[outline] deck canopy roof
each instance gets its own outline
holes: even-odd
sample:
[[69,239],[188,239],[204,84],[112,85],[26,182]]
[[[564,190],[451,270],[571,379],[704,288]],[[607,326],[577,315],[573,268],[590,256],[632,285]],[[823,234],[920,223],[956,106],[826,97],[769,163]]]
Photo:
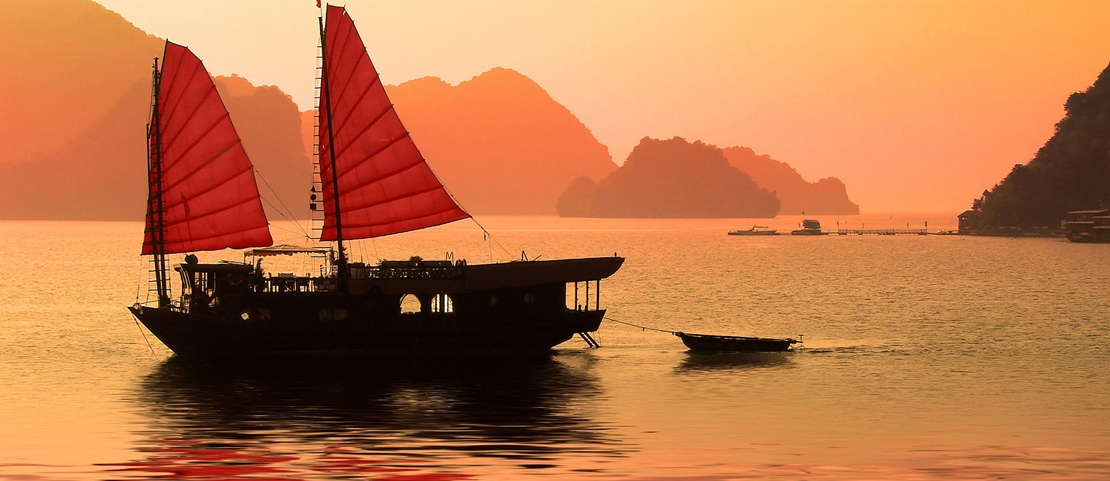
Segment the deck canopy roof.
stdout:
[[315,247],[307,247],[284,244],[262,248],[258,248],[248,251],[247,255],[258,257],[263,257],[281,255],[308,254],[326,255],[334,252],[334,248],[325,246]]

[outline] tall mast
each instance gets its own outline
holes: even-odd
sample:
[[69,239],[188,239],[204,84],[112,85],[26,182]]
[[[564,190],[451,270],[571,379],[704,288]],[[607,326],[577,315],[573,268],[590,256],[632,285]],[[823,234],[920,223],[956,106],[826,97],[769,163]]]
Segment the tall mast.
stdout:
[[337,249],[338,288],[341,292],[346,290],[348,276],[347,263],[343,242],[342,217],[340,207],[338,178],[335,146],[333,133],[332,108],[330,101],[330,83],[328,79],[326,36],[323,17],[318,17],[320,30],[322,80],[321,84],[322,94],[322,100],[325,106],[328,142],[328,154],[331,160],[332,191],[334,206]]
[[156,207],[152,221],[152,235],[158,307],[167,307],[170,303],[167,286],[166,271],[164,220],[162,146],[162,137],[159,100],[161,75],[158,66],[158,60],[156,56],[153,63],[152,86],[153,98],[150,124],[148,128],[148,175],[154,188],[149,195],[153,195]]

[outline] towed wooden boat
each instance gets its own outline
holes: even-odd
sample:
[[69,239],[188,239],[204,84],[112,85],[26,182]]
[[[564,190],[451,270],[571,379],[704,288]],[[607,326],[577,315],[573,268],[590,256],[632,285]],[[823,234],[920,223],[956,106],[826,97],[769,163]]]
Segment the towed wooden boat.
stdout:
[[801,342],[791,338],[766,338],[756,337],[691,334],[675,331],[674,335],[680,338],[687,347],[694,351],[720,351],[743,352],[765,352],[786,351],[794,344]]

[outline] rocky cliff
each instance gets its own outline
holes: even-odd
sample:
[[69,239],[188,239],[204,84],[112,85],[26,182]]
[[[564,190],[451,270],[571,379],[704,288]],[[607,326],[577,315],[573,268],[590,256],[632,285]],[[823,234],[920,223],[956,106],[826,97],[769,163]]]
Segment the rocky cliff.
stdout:
[[729,164],[750,175],[760,187],[776,193],[781,203],[780,214],[841,215],[859,215],[859,206],[850,200],[843,182],[834,177],[823,178],[815,182],[808,182],[792,167],[767,155],[758,155],[750,148],[737,146],[723,149]]
[[596,183],[586,178],[579,178],[563,192],[558,203],[559,215],[567,217],[687,218],[774,217],[779,211],[780,203],[773,193],[759,187],[751,177],[730,165],[721,149],[698,141],[691,143],[682,138],[677,137],[667,140],[645,138],[635,147],[624,164],[606,178]]

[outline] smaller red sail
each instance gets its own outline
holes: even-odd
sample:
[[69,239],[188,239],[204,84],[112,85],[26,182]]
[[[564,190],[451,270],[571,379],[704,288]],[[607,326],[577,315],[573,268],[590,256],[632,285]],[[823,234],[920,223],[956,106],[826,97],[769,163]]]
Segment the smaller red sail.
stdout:
[[324,56],[325,67],[320,108],[320,150],[325,218],[320,240],[337,240],[336,193],[339,201],[339,221],[344,239],[377,237],[434,226],[470,217],[451,197],[427,164],[398,117],[352,20],[343,7],[328,5],[327,10]]
[[212,79],[200,60],[188,48],[166,41],[156,105],[152,112],[149,141],[151,146],[150,183],[143,254],[154,254],[158,231],[164,243],[164,253],[172,253],[269,246],[272,242],[251,164]]

